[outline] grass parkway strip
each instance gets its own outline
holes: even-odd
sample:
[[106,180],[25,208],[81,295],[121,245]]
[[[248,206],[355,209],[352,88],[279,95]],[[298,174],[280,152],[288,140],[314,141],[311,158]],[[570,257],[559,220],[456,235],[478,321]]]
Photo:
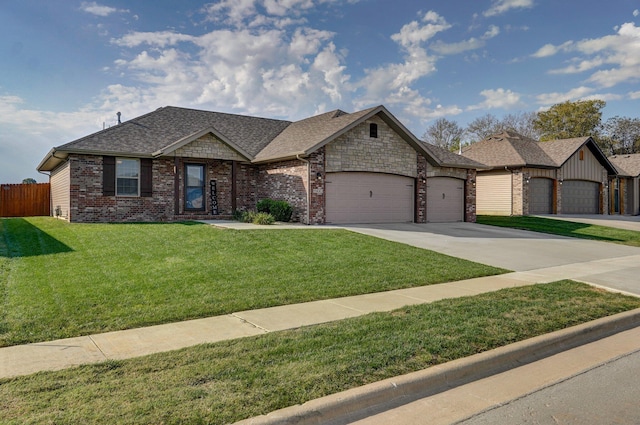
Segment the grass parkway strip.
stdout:
[[219,229],[198,223],[150,224],[71,224],[51,218],[0,219],[0,346],[43,341],[219,315],[246,310],[440,283],[503,273],[503,270],[396,243],[341,230],[262,230],[240,231]]
[[383,379],[415,371],[612,314],[640,307],[640,299],[606,292],[570,280],[555,283],[507,289],[485,294],[402,308],[390,313],[376,313],[332,323],[195,347],[123,361],[113,361],[56,372],[39,373],[24,377],[0,380],[0,422],[6,424],[114,424],[226,424]]

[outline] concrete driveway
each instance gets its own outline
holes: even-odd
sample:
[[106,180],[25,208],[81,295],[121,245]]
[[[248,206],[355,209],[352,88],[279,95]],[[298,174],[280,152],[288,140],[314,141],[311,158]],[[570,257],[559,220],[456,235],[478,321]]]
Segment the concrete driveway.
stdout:
[[400,223],[392,224],[352,225],[340,226],[352,231],[435,251],[457,257],[515,271],[528,276],[539,275],[539,283],[563,279],[574,279],[633,294],[640,295],[640,248],[631,247],[610,243],[578,239],[519,230],[469,223],[447,223],[429,224]]

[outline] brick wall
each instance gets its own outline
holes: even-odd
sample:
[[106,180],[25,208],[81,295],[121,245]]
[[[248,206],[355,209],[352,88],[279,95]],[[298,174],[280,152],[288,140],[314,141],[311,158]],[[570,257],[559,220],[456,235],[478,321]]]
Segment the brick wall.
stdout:
[[[216,180],[218,205],[218,218],[229,217],[233,214],[232,184],[232,161],[204,159],[179,159],[176,166],[173,159],[154,159],[152,165],[152,197],[102,196],[102,175],[103,171],[102,156],[87,156],[71,155],[69,159],[70,173],[70,213],[70,220],[76,222],[134,222],[167,221],[191,219],[210,219],[216,217],[212,215],[209,185],[211,180]],[[184,167],[186,163],[205,164],[205,211],[184,211]],[[254,207],[257,200],[257,172],[253,166],[240,163],[237,167],[236,207],[248,209]],[[175,212],[175,185],[174,164],[178,173],[178,213]]]
[[525,188],[523,174],[521,171],[514,171],[511,176],[512,182],[512,214],[519,216],[525,214],[525,211],[528,211],[528,197],[526,192],[525,194]]
[[465,184],[465,221],[475,223],[476,221],[476,183],[477,173],[475,169],[468,169]]
[[89,156],[69,155],[70,208],[69,219],[74,222],[117,222],[162,221],[171,220],[173,215],[173,166],[169,160],[155,160],[152,167],[153,177],[153,197],[145,198],[137,197],[102,196],[102,183],[103,169],[102,156]]
[[426,223],[426,210],[427,184],[426,179],[428,167],[428,164],[425,158],[421,155],[417,155],[417,174],[418,176],[416,184],[415,207],[415,223]]
[[309,209],[308,220],[304,224],[324,224],[326,221],[326,209],[325,211],[326,200],[325,179],[326,175],[325,170],[325,149],[324,147],[310,155],[308,159],[309,163],[310,176],[309,187]]
[[258,166],[258,200],[266,198],[288,201],[293,208],[292,221],[299,221],[307,224],[307,201],[308,179],[308,166],[306,162],[299,160],[290,160]]

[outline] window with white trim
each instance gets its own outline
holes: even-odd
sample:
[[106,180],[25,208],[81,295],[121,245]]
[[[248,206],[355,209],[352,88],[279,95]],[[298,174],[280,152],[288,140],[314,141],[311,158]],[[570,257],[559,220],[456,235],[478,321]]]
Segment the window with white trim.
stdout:
[[116,158],[116,196],[139,196],[140,180],[140,163],[138,159],[124,158]]

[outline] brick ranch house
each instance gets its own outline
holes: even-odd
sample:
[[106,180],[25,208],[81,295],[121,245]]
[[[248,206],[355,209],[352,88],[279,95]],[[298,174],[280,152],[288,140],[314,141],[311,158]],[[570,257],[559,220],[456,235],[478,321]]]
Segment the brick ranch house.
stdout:
[[308,224],[345,223],[475,221],[475,176],[480,164],[420,141],[382,105],[354,113],[337,110],[294,122],[173,107],[168,106],[52,149],[36,168],[50,174],[53,215],[74,222],[170,221],[196,219],[230,218],[235,210],[255,209],[257,201],[264,198],[288,201],[294,208],[293,220]]
[[512,131],[506,131],[473,144],[463,150],[463,156],[485,164],[489,169],[479,170],[477,177],[477,213],[491,215],[575,214],[609,214],[609,182],[616,174],[616,170],[592,138],[586,137],[539,142]]

